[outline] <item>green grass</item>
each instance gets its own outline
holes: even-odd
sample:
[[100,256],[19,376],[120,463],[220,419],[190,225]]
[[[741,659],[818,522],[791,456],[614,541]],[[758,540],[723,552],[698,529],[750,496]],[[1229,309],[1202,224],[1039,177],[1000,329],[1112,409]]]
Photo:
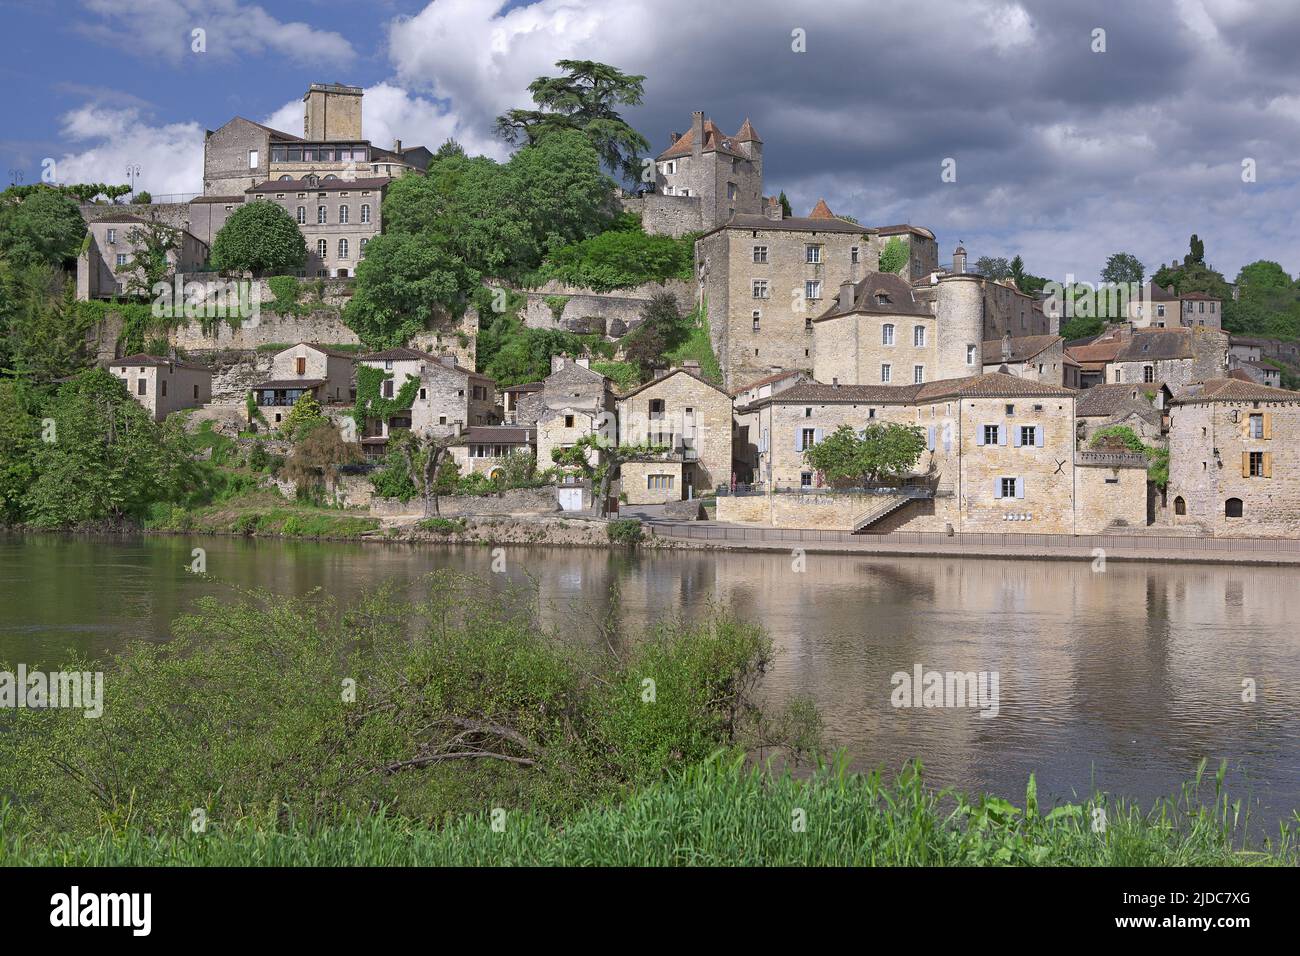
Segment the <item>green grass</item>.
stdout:
[[[828,766],[806,782],[749,769],[721,755],[666,782],[646,788],[621,803],[587,807],[557,825],[529,812],[504,812],[495,831],[490,807],[436,829],[417,821],[376,814],[308,831],[266,820],[243,819],[227,826],[214,819],[207,834],[190,834],[186,818],[172,832],[150,835],[127,825],[92,838],[55,836],[42,843],[25,839],[18,812],[0,808],[0,864],[43,866],[265,865],[269,866],[412,865],[673,866],[960,866],[964,865],[1197,866],[1297,865],[1293,832],[1284,825],[1275,840],[1244,850],[1235,838],[1241,809],[1219,792],[1220,774],[1213,799],[1202,805],[1203,773],[1178,795],[1144,811],[1127,802],[1097,797],[1089,804],[1065,804],[1044,813],[1037,804],[1032,776],[1022,808],[996,797],[973,797],[925,788],[918,768],[909,767],[892,782]],[[1105,807],[1107,823],[1103,833],[1092,826],[1094,807]]]
[[289,502],[273,489],[259,488],[245,491],[228,499],[204,506],[189,508],[168,505],[156,506],[145,526],[150,530],[313,538],[357,538],[380,527],[379,519],[303,503]]
[[689,333],[681,345],[666,354],[672,365],[679,366],[686,360],[693,360],[699,363],[703,375],[710,381],[721,386],[723,379],[720,365],[712,347],[707,317],[701,318],[699,309],[687,317],[690,324]]
[[640,372],[636,364],[623,361],[596,361],[591,363],[592,370],[604,375],[613,381],[620,391],[626,392],[637,386],[640,381]]

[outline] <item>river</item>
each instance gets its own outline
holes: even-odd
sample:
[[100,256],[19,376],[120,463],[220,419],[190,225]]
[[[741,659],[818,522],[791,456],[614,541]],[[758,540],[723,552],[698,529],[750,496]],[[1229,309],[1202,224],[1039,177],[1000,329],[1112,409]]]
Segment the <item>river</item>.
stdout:
[[[1089,561],[1047,562],[807,555],[802,571],[789,555],[691,551],[661,553],[527,547],[505,548],[505,573],[492,575],[490,548],[212,538],[0,536],[0,661],[54,668],[73,651],[101,659],[131,640],[166,641],[171,621],[201,595],[230,596],[232,584],[298,595],[318,587],[344,598],[386,580],[407,581],[414,595],[424,574],[443,567],[479,574],[499,586],[536,581],[547,624],[576,635],[617,584],[624,621],[633,629],[667,614],[702,614],[715,599],[768,629],[777,653],[763,690],[771,699],[811,695],[823,715],[828,742],[847,751],[856,767],[895,770],[909,756],[923,759],[929,782],[1021,799],[1030,772],[1036,772],[1041,802],[1086,796],[1096,788],[1146,801],[1176,792],[1203,757],[1228,760],[1231,792],[1257,802],[1258,823],[1271,831],[1300,804],[1300,582],[1295,569],[1111,562],[1100,572]],[[924,671],[997,673],[997,716],[984,718],[977,707],[893,707],[894,674],[912,674],[919,664]],[[194,546],[206,550],[207,578],[188,571]],[[1244,690],[1253,680],[1255,700],[1243,701]]]

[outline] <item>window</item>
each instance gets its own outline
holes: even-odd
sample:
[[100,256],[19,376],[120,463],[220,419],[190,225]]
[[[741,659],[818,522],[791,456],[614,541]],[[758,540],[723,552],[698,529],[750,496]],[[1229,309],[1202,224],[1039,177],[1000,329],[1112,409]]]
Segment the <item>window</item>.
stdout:
[[753,248],[753,262],[756,264],[766,264],[768,261],[768,247],[765,245],[755,245]]
[[914,375],[913,380],[914,384],[920,384],[924,382],[924,365],[914,365]]
[[1243,516],[1243,503],[1241,499],[1237,498],[1230,498],[1225,501],[1225,518],[1239,518]]
[[1005,412],[1007,416],[1012,416],[1015,412],[1015,408],[1014,404],[1005,404]]
[[812,418],[812,407],[804,407],[804,418]]
[[890,304],[891,300],[888,294],[881,292],[877,292],[875,295],[876,304],[881,305],[886,305]]
[[974,365],[978,348],[973,344],[968,344],[966,347],[966,365]]
[[305,375],[307,370],[307,361],[305,357],[297,357],[295,360],[295,365],[296,375],[301,376]]
[[137,396],[145,396],[147,393],[147,379],[142,377],[137,380]]
[[366,246],[368,242],[368,238],[363,238],[360,240],[359,253],[360,257],[365,257]]
[[349,207],[346,203],[339,206],[339,218],[338,220],[340,224],[347,224],[349,221]]
[[1020,431],[1020,440],[1019,445],[1027,447],[1036,446],[1037,426],[1021,426]]
[[752,294],[754,299],[765,299],[769,298],[768,283],[767,279],[755,279],[752,283]]
[[565,415],[565,428],[573,428],[574,426],[575,417],[572,415]]
[[752,314],[752,331],[756,333],[760,331],[760,323],[761,313],[755,309]]
[[1163,318],[1165,315],[1165,305],[1161,304],[1157,304],[1157,316]]
[[323,205],[319,205],[317,212],[317,224],[327,224],[327,208]]
[[249,150],[248,155],[248,169],[257,169],[259,165],[259,150]]
[[855,265],[859,264],[860,258],[860,251],[858,246],[853,246],[850,251],[851,253],[851,264]]
[[663,163],[662,171],[667,175],[672,175],[676,173],[677,169],[677,164],[675,160]]
[[338,240],[338,259],[348,259],[348,241],[345,237]]
[[1150,365],[1145,365],[1143,368],[1143,381],[1147,383],[1153,383],[1155,379],[1154,367]]
[[116,228],[109,228],[107,231],[107,242],[110,244],[116,244]]
[[419,389],[419,397],[418,395],[420,401],[426,400],[427,396],[427,390],[423,388]]
[[1211,314],[1214,314],[1216,310],[1216,302],[1209,302],[1209,310]]
[[164,378],[160,382],[160,397],[166,397],[167,393],[167,382]]
[[1000,493],[998,497],[1003,498],[1012,498],[1021,497],[1017,492],[1017,478],[1003,477],[999,479],[1000,483],[999,489]]
[[298,205],[296,213],[296,219],[298,224],[306,224],[306,208]]
[[881,382],[886,384],[890,383],[892,376],[892,366],[888,363],[883,363],[881,366]]
[[1199,312],[1204,313],[1206,306],[1204,302],[1199,302]]
[[811,449],[815,443],[815,429],[811,428],[805,428],[801,430],[801,450]]
[[995,445],[999,444],[999,426],[995,425],[983,425],[983,440],[982,444],[989,445]]
[[364,224],[371,222],[371,205],[367,203],[361,205],[360,212],[361,217],[360,221]]
[[1186,504],[1185,499],[1181,496],[1177,496],[1174,501],[1174,514],[1181,516],[1186,515]]
[[128,258],[126,254],[118,253],[115,258],[116,266],[121,267],[126,266]]
[[392,371],[394,366],[393,360],[384,360],[384,367],[386,371]]
[[647,475],[647,490],[672,490],[674,483],[674,475]]
[[895,328],[893,324],[887,323],[882,326],[882,345],[890,346],[894,344],[894,334]]
[[800,479],[800,487],[803,489],[812,488],[812,472],[801,472]]
[[811,316],[807,316],[805,319],[805,332],[813,332],[813,321]]
[[816,300],[821,298],[821,281],[810,280],[805,282],[805,298],[811,300]]
[[926,331],[924,326],[919,325],[914,327],[914,347],[925,347]]
[[807,244],[805,248],[806,256],[806,263],[811,264],[820,264],[822,261],[822,246],[814,244]]
[[1249,437],[1253,439],[1262,439],[1265,437],[1264,428],[1264,418],[1262,414],[1251,414],[1249,417]]
[[328,241],[325,239],[319,239],[317,242],[317,257],[323,260],[328,256]]
[[1250,452],[1248,462],[1248,471],[1250,477],[1266,477],[1265,458],[1265,453],[1261,452]]
[[727,187],[727,196],[728,200],[735,200],[737,196],[737,188],[735,183],[728,182]]

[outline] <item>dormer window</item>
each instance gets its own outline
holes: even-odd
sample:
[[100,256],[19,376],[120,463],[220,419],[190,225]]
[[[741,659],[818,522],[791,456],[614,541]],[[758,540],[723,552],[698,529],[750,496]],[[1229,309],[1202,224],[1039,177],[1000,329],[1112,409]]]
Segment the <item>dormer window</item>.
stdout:
[[319,181],[319,177],[314,174],[309,174],[305,179],[306,185],[313,187],[317,185]]
[[888,293],[878,289],[874,294],[875,302],[879,305],[887,305],[891,304],[891,299]]

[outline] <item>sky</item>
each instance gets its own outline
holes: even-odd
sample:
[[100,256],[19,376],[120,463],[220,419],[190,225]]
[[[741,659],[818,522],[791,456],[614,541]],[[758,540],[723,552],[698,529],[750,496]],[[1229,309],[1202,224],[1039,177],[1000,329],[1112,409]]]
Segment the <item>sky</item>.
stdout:
[[470,151],[505,159],[509,150],[492,135],[492,119],[507,108],[530,105],[526,85],[562,58],[596,59],[645,76],[645,102],[623,112],[659,152],[698,108],[729,132],[749,117],[764,142],[765,193],[785,192],[799,215],[820,199],[869,226],[908,222],[934,230],[945,262],[960,241],[974,258],[1021,254],[1030,273],[1094,280],[1111,252],[1132,252],[1152,271],[1186,253],[1192,232],[1205,242],[1207,261],[1232,280],[1245,262],[1272,258],[1295,276],[1300,263],[1300,0],[962,0],[819,0],[814,5],[778,0],[298,0],[0,0],[7,45],[0,67],[6,93],[0,148],[4,181],[38,182],[48,158],[59,182],[125,182],[128,164],[141,167],[137,185],[158,196],[200,191],[203,134],[238,115],[301,134],[302,96],[311,81],[364,86],[364,134],[376,144],[437,145],[452,136]]

